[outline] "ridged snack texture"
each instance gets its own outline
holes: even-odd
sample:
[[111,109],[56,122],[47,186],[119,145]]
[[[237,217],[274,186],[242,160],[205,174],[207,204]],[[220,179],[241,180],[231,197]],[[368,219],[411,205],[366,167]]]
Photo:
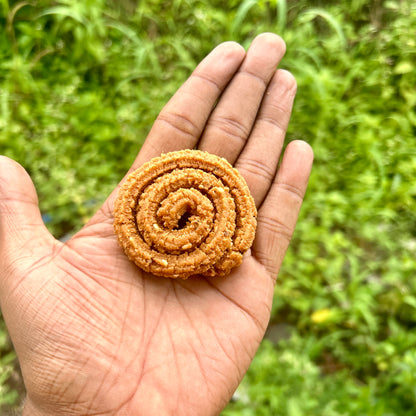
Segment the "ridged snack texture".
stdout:
[[158,276],[186,279],[191,276],[198,275],[207,277],[227,275],[242,262],[243,254],[251,247],[255,236],[257,211],[254,202],[244,178],[224,159],[206,152],[195,150],[183,150],[165,154],[151,160],[129,175],[121,187],[114,208],[114,229],[120,244],[129,259],[144,271]]

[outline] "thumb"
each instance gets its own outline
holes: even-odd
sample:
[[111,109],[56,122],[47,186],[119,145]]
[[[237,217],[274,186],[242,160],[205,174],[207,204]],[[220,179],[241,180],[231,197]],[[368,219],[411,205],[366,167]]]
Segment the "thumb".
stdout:
[[36,261],[38,250],[45,246],[45,242],[54,240],[44,225],[38,205],[38,200],[35,188],[30,177],[23,167],[16,162],[4,156],[0,156],[0,267],[0,283],[3,278],[3,274],[7,273],[8,266],[12,265],[17,259],[31,257],[33,261]]

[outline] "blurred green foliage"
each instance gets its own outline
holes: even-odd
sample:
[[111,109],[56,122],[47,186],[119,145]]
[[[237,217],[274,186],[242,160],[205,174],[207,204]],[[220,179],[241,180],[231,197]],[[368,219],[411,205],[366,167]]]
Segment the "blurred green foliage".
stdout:
[[[223,1],[192,0],[112,1],[96,0],[16,1],[0,0],[0,143],[0,153],[12,157],[26,167],[36,184],[45,221],[53,233],[59,238],[77,229],[88,219],[129,167],[160,109],[197,64],[217,43],[234,39],[247,47],[256,34],[269,30],[284,36],[288,51],[281,65],[294,73],[298,82],[298,92],[287,139],[309,140],[315,151],[315,164],[297,230],[279,276],[269,332],[243,382],[223,415],[319,415],[326,416],[361,415],[414,415],[416,405],[416,139],[416,3],[411,0],[341,0],[268,0]],[[18,399],[10,382],[13,354],[3,325],[0,329],[0,409],[9,409]]]

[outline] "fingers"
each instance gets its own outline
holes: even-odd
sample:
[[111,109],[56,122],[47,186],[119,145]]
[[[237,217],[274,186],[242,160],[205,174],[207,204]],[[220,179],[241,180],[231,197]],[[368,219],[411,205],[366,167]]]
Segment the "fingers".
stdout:
[[275,74],[271,82],[263,102],[256,121],[249,139],[244,149],[238,158],[235,166],[244,177],[249,187],[257,206],[260,206],[263,200],[266,195],[275,175],[291,113],[293,103],[296,92],[296,82],[293,76],[289,72],[282,70],[278,70]]
[[[169,101],[160,113],[133,164],[127,173],[131,172],[152,158],[168,152],[195,147],[215,104],[232,77],[238,69],[245,56],[244,48],[235,42],[225,42],[218,46],[200,63],[192,74]],[[118,192],[120,183],[107,199],[99,210],[90,221],[89,225],[105,222],[111,222],[114,202]]]
[[[243,148],[252,128],[268,85],[276,71],[276,67],[285,52],[285,45],[282,39],[276,35],[268,33],[257,36],[251,45],[245,59],[244,48],[233,42],[227,42],[214,49],[198,66],[191,76],[166,105],[155,122],[151,131],[129,172],[137,168],[150,159],[170,151],[195,147],[202,134],[198,147],[226,158],[233,163]],[[114,200],[118,191],[118,186],[89,224],[111,221]],[[264,183],[257,199],[261,200],[270,184],[270,180],[267,187]],[[264,118],[274,117],[268,113],[269,104],[264,112]],[[267,91],[265,102],[269,102],[268,95],[275,90],[273,86],[271,91]],[[258,127],[256,137],[263,134]],[[252,190],[258,185],[254,178]],[[249,152],[245,160],[252,160]]]
[[155,122],[132,168],[135,169],[148,160],[161,154],[172,151],[195,147],[216,102],[224,89],[239,67],[245,55],[244,49],[235,42],[227,42],[218,46],[201,62],[190,77],[182,86],[162,110]]
[[225,91],[208,121],[207,125],[200,142],[198,148],[226,158],[230,163],[234,162],[244,146],[246,140],[249,136],[259,108],[268,85],[276,70],[277,66],[285,52],[285,44],[279,36],[269,33],[265,33],[254,39],[240,68]]
[[275,279],[292,236],[306,189],[313,160],[313,152],[309,145],[302,141],[292,141],[286,148],[281,165],[274,181],[258,213],[258,225],[252,251],[253,256],[268,270],[271,276]]
[[[197,67],[193,73],[164,107],[154,124],[146,140],[128,173],[133,171],[152,158],[171,151],[195,147],[216,102],[224,89],[239,67],[245,55],[245,51],[239,44],[232,42],[225,42],[214,49]],[[114,202],[118,192],[120,183],[107,199],[99,210],[90,221],[89,225],[105,222],[111,222]]]

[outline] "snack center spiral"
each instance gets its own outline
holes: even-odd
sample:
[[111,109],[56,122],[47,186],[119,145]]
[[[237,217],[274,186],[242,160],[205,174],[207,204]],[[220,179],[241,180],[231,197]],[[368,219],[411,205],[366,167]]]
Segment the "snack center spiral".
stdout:
[[153,159],[129,175],[120,189],[114,210],[114,229],[121,246],[130,260],[143,270],[159,276],[185,279],[193,275],[214,276],[224,276],[241,263],[243,254],[251,247],[255,234],[257,213],[254,201],[242,176],[224,159],[206,152],[194,150],[185,150],[168,153]]

